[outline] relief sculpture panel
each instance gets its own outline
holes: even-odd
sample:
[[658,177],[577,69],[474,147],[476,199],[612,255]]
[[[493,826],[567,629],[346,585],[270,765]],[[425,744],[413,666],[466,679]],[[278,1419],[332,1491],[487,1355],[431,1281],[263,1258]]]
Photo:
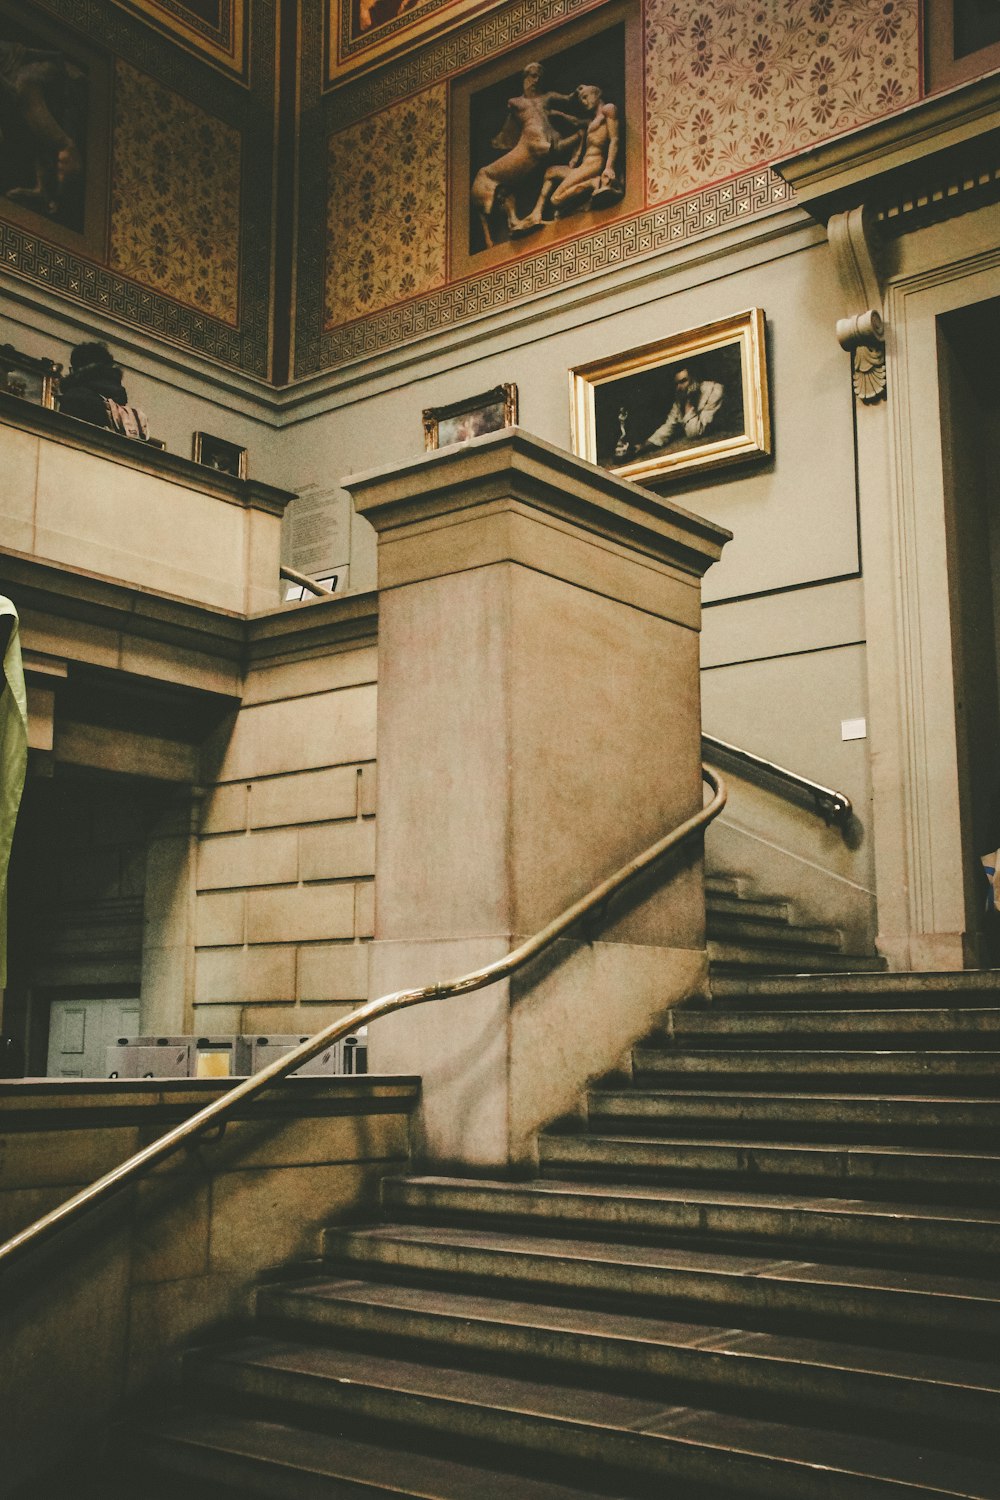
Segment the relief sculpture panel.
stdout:
[[609,6],[575,26],[538,40],[502,62],[459,79],[452,85],[451,269],[460,275],[586,228],[609,222],[618,212],[642,206],[642,101],[638,14],[635,6]]

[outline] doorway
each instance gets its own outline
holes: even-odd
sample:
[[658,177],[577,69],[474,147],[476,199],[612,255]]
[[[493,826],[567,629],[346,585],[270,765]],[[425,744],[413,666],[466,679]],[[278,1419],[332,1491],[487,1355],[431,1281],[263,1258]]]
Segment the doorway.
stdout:
[[960,817],[971,947],[980,964],[1000,965],[1000,915],[992,909],[980,859],[1000,848],[1000,513],[1000,377],[996,352],[1000,344],[1000,297],[942,315],[938,321],[943,468],[955,700]]

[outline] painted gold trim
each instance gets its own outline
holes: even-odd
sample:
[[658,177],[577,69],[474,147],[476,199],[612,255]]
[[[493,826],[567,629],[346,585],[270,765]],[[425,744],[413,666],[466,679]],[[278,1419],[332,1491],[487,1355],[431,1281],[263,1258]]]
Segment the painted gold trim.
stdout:
[[157,0],[115,0],[118,5],[132,13],[205,61],[249,85],[249,13],[246,0],[228,0],[223,9],[226,22],[224,31],[201,22],[193,14],[190,21],[185,19],[183,0],[173,4]]
[[498,7],[504,0],[422,0],[416,0],[406,8],[406,0],[402,0],[396,15],[364,32],[354,33],[354,14],[358,0],[325,0],[325,87],[333,88],[443,36],[474,17]]

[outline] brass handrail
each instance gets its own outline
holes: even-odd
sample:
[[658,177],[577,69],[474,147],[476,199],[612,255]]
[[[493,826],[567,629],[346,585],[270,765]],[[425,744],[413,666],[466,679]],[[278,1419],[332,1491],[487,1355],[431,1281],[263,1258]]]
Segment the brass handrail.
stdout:
[[723,780],[703,765],[702,776],[714,792],[710,802],[582,897],[525,942],[500,959],[453,980],[399,991],[373,999],[303,1042],[221,1096],[0,1245],[0,1273],[74,1221],[149,1172],[154,1167],[211,1128],[224,1127],[228,1114],[239,1104],[310,1060],[333,1042],[380,1017],[418,1003],[472,992],[514,974],[594,909],[602,908],[624,885],[708,824],[724,807],[727,795]]
[[765,772],[809,794],[815,803],[815,809],[828,825],[845,826],[853,815],[852,803],[846,794],[825,786],[752,752],[712,736],[702,735],[703,751],[714,750]]

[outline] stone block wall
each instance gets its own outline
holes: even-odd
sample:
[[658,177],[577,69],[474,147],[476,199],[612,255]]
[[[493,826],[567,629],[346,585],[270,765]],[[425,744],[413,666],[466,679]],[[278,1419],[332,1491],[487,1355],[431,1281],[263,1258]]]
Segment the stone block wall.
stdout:
[[207,761],[214,766],[203,810],[196,860],[194,1022],[197,1033],[315,1031],[367,997],[368,945],[373,928],[376,647],[367,642],[336,652],[267,664],[250,672],[241,708],[210,746]]
[[[291,1079],[260,1099],[243,1103],[223,1138],[180,1153],[93,1216],[88,1225],[71,1228],[16,1270],[0,1316],[0,1407],[4,1414],[4,1495],[31,1481],[32,1494],[73,1494],[76,1475],[39,1476],[62,1459],[77,1465],[123,1399],[171,1372],[181,1350],[226,1322],[248,1315],[257,1279],[270,1268],[317,1255],[324,1225],[371,1214],[381,1175],[406,1168],[410,1113],[418,1091],[414,1079]],[[46,1081],[0,1083],[0,1241],[19,1230],[219,1095],[220,1085],[206,1080]]]

